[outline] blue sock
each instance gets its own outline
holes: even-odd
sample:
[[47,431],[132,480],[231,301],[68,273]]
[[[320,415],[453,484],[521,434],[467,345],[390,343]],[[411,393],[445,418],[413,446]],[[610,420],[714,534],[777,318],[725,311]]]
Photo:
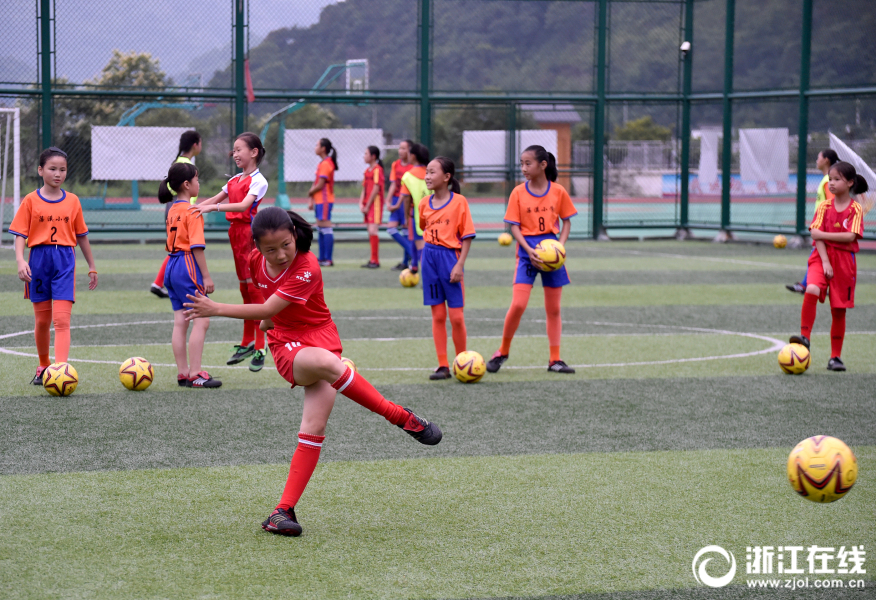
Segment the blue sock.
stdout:
[[333,245],[334,241],[333,228],[327,227],[322,230],[325,240],[325,260],[333,261]]
[[318,246],[319,250],[318,255],[318,260],[321,261],[325,260],[325,250],[324,252],[325,244],[324,237],[322,232],[322,228],[319,228],[318,233]]
[[387,229],[387,233],[404,249],[404,256],[403,260],[404,264],[408,264],[411,258],[410,247],[410,243],[403,234],[399,232],[397,228],[391,227]]

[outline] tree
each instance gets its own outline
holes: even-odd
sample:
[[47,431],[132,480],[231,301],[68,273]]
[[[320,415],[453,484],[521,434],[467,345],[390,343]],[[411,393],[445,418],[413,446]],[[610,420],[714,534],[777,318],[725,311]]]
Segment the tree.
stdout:
[[614,140],[653,140],[668,141],[671,137],[671,129],[654,123],[653,118],[649,115],[633,120],[629,121],[625,124],[615,128],[614,135]]

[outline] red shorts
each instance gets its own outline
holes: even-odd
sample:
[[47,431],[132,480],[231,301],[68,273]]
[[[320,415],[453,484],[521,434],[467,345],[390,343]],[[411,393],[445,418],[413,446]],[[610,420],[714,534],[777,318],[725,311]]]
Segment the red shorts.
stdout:
[[382,215],[383,205],[380,198],[375,198],[370,209],[367,212],[363,213],[364,217],[364,224],[370,224],[374,223],[379,224],[382,222]]
[[340,358],[342,353],[342,344],[336,326],[332,323],[315,330],[303,331],[299,333],[286,331],[276,335],[272,329],[268,334],[269,348],[276,367],[281,376],[294,388],[296,385],[293,374],[293,363],[298,352],[305,348],[312,347],[322,348],[328,350]]
[[837,249],[831,246],[827,246],[827,255],[834,273],[833,279],[828,280],[825,276],[821,259],[819,252],[814,252],[809,256],[808,266],[807,283],[819,287],[820,291],[819,301],[824,303],[829,288],[830,304],[832,308],[853,308],[856,279],[856,261],[854,252]]
[[230,242],[236,271],[239,281],[243,281],[251,278],[249,263],[249,257],[252,251],[255,247],[250,223],[235,221],[231,223],[228,233]]

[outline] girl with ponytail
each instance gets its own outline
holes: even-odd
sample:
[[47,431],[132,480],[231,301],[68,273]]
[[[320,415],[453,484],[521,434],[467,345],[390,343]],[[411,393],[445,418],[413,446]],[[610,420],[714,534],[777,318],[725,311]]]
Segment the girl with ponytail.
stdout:
[[363,188],[359,201],[359,208],[363,215],[368,232],[371,251],[370,261],[362,266],[364,268],[375,269],[380,267],[379,258],[379,244],[378,229],[382,220],[384,200],[384,182],[385,176],[379,148],[375,146],[368,146],[365,152],[364,161],[368,165],[364,172]]
[[455,164],[448,158],[440,156],[428,163],[425,175],[425,185],[434,192],[419,203],[418,221],[425,241],[422,259],[422,273],[424,305],[432,307],[432,330],[439,367],[429,376],[432,381],[451,378],[447,351],[447,337],[446,322],[449,312],[456,355],[466,350],[467,335],[464,317],[464,266],[472,241],[476,234],[470,209],[466,198],[460,194],[459,182],[455,178]]
[[528,302],[536,276],[541,276],[544,293],[550,356],[547,371],[557,373],[575,373],[574,369],[561,360],[560,351],[562,325],[561,316],[561,303],[562,287],[571,283],[565,266],[555,271],[541,271],[543,263],[533,249],[544,239],[558,240],[565,246],[570,232],[570,220],[577,212],[566,190],[556,182],[558,173],[555,157],[542,146],[533,145],[524,150],[520,158],[521,170],[527,181],[513,190],[510,196],[504,219],[510,226],[510,232],[517,242],[517,265],[513,287],[512,302],[504,322],[501,346],[487,364],[487,372],[496,373],[508,358],[512,341]]
[[321,160],[317,168],[315,181],[308,192],[309,199],[308,208],[315,211],[318,229],[319,251],[319,266],[333,266],[333,250],[334,238],[331,218],[331,214],[335,198],[334,191],[334,174],[338,169],[337,152],[328,138],[321,138],[315,148],[315,152]]
[[[341,361],[342,344],[324,297],[322,273],[316,257],[309,250],[312,239],[312,227],[298,214],[270,206],[256,215],[252,227],[256,249],[249,256],[250,272],[267,297],[263,304],[251,305],[219,304],[201,295],[189,295],[187,319],[214,316],[261,321],[261,328],[267,332],[271,353],[278,371],[291,385],[304,387],[303,411],[297,446],[292,458],[288,477],[279,502],[261,527],[268,533],[297,537],[303,532],[296,515],[295,508],[316,467],[325,437],[326,425],[338,392],[379,415],[424,445],[435,445],[441,441],[442,433],[438,426],[418,416],[408,409],[389,401],[360,374]],[[284,432],[288,427],[288,415],[278,409],[269,423]]]

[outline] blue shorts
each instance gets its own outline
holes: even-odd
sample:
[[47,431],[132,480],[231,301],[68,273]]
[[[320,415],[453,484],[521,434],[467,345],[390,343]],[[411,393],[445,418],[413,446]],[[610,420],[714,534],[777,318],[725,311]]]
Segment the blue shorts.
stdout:
[[[393,222],[394,221],[399,223],[399,227],[405,225],[406,221],[404,210],[404,203],[401,203],[397,209],[390,211],[389,222]],[[393,196],[391,200],[391,206],[398,202],[399,196]]]
[[333,203],[317,203],[314,207],[315,212],[317,220],[326,220],[330,222],[333,205]]
[[[514,284],[524,284],[533,285],[538,275],[541,275],[542,281],[542,286],[548,288],[555,288],[564,286],[570,284],[570,280],[565,266],[555,271],[543,271],[533,266],[527,253],[518,245],[517,262],[515,273]],[[557,236],[553,233],[534,236],[523,236],[530,246],[534,248],[539,242],[545,239],[551,239],[556,240]]]
[[35,303],[51,300],[64,300],[75,302],[75,249],[69,246],[49,245],[37,245],[30,249],[28,262],[31,272],[31,282],[25,284],[25,298]]
[[441,246],[426,243],[423,250],[422,264],[420,266],[424,296],[424,305],[429,306],[443,304],[445,301],[450,308],[460,308],[464,306],[464,291],[463,282],[450,283],[450,275],[452,270],[458,262],[459,251]]
[[185,252],[181,251],[170,255],[165,274],[164,285],[167,290],[174,311],[184,310],[183,303],[189,302],[187,295],[195,296],[199,291],[202,295],[206,295],[200,270],[191,252]]

